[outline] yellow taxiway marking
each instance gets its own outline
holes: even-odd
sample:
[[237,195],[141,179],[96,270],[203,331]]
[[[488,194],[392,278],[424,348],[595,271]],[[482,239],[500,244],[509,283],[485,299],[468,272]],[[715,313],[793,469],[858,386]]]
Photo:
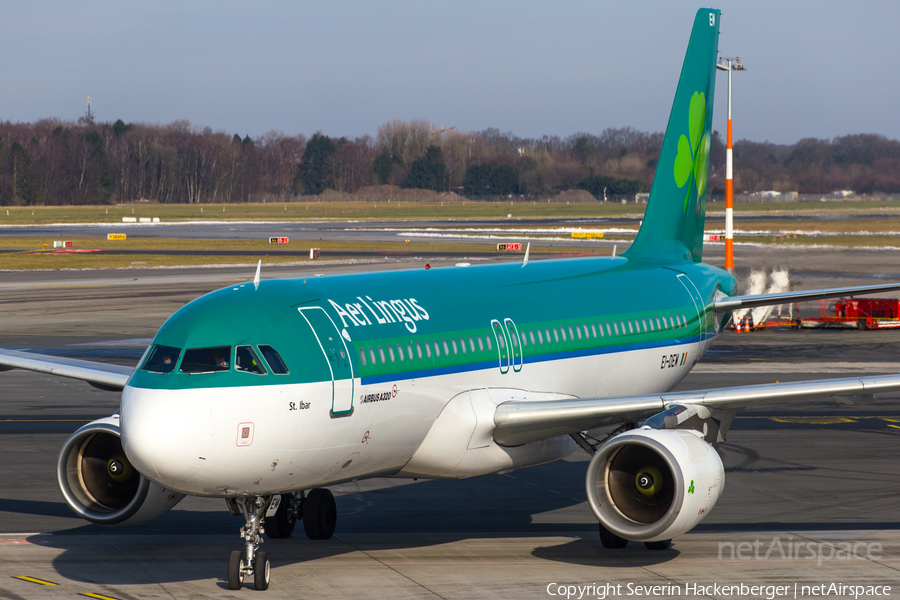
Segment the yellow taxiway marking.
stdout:
[[26,576],[14,576],[13,578],[33,583],[42,585],[51,586],[55,586],[59,584],[55,583],[35,578]]
[[893,428],[900,429],[900,426],[889,424],[887,424],[887,426]]
[[79,595],[100,600],[120,600],[115,598],[103,595],[92,593],[80,593]]
[[856,423],[856,418],[838,417],[770,417],[770,420],[783,423],[792,423],[807,424],[822,425],[848,423]]

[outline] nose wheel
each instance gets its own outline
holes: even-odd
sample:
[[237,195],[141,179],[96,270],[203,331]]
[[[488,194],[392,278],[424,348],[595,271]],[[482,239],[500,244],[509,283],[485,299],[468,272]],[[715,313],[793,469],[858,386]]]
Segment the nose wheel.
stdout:
[[252,577],[257,590],[265,590],[269,587],[270,575],[270,563],[266,551],[258,551],[259,545],[264,541],[262,536],[265,532],[263,525],[265,514],[273,496],[252,496],[237,498],[233,501],[245,519],[245,525],[240,529],[240,534],[245,543],[245,548],[243,552],[236,550],[231,553],[228,566],[228,583],[230,589],[236,590],[241,588],[245,579]]

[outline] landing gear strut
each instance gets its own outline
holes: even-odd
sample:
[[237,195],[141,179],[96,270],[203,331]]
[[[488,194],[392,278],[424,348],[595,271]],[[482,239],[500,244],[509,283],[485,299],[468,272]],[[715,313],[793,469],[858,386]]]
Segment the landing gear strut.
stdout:
[[254,496],[237,498],[233,500],[246,520],[244,525],[241,529],[240,534],[245,543],[245,548],[244,552],[236,550],[231,553],[228,568],[228,583],[231,590],[241,589],[245,577],[253,577],[256,590],[265,590],[269,587],[270,573],[270,564],[266,551],[258,551],[259,546],[263,541],[264,529],[262,525],[265,514],[273,496]]

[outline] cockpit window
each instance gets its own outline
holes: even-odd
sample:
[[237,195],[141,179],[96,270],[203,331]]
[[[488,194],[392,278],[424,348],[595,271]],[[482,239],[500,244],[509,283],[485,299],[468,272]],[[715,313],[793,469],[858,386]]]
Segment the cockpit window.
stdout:
[[237,346],[235,354],[235,370],[243,372],[247,372],[256,374],[265,375],[266,371],[256,354],[251,346]]
[[223,347],[216,347],[189,349],[185,351],[181,364],[180,371],[186,373],[202,373],[226,371],[230,368],[231,346],[225,346]]
[[275,374],[288,374],[289,370],[279,354],[272,346],[266,345],[258,345],[257,347],[263,355],[271,370]]
[[169,373],[175,368],[181,349],[162,345],[155,345],[150,352],[143,366],[143,370],[152,372],[163,373]]

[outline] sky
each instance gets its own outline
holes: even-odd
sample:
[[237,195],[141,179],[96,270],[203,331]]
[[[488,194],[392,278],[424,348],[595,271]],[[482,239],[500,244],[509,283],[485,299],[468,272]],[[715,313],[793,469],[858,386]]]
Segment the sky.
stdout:
[[[154,2],[61,1],[7,2],[0,30],[0,121],[29,122],[48,117],[72,122],[83,114],[89,94],[97,120],[166,124],[180,119],[218,131],[258,137],[268,131],[310,135],[318,131],[333,136],[375,135],[385,121],[419,119],[472,132],[491,127],[523,137],[562,136],[629,126],[642,131],[664,131],[697,5],[682,1],[571,0],[552,2],[521,0],[304,1],[158,0]],[[807,137],[828,138],[855,133],[876,133],[900,139],[900,68],[896,63],[900,2],[794,1],[713,2],[712,7],[722,9],[719,56],[739,56],[748,70],[733,75],[734,138],[790,144]],[[713,127],[725,133],[726,75],[718,74]]]

